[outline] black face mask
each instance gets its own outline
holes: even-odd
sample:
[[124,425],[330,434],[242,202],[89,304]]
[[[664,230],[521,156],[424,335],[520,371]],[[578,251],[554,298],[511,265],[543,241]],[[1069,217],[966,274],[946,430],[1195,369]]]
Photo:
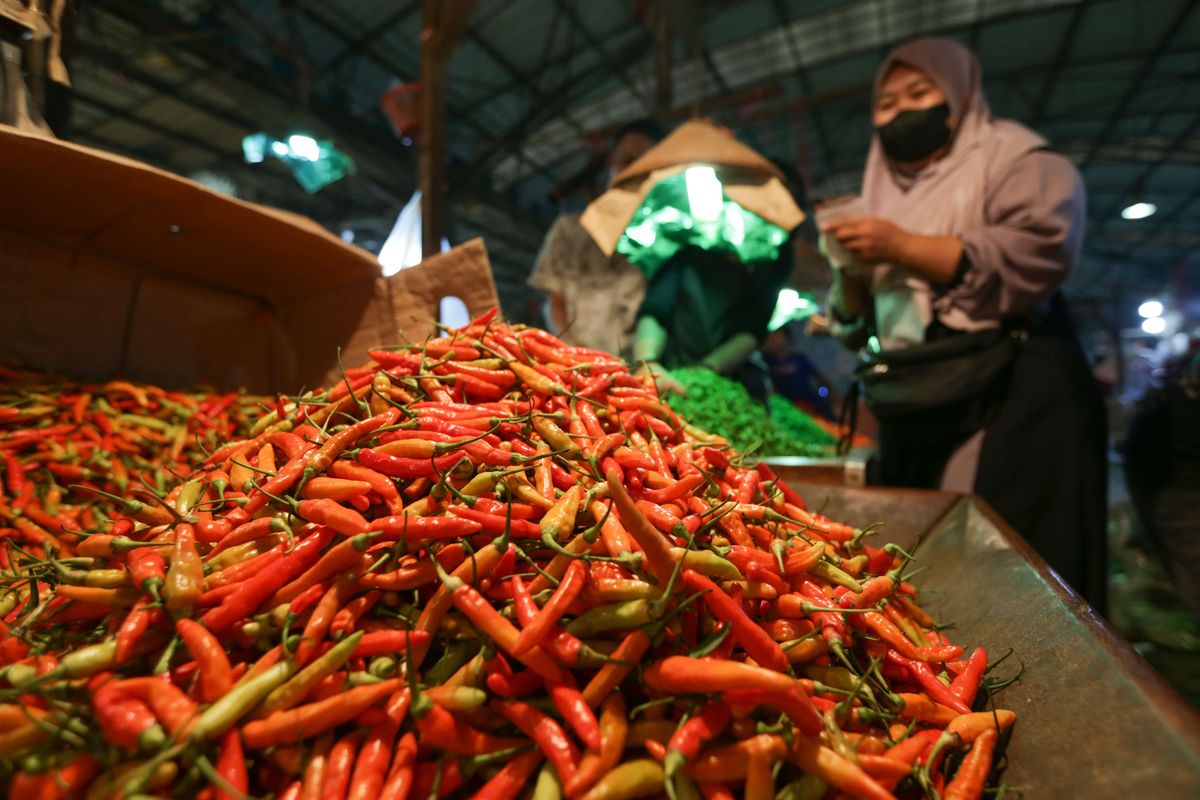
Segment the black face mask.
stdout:
[[901,111],[896,117],[885,125],[876,129],[884,152],[892,161],[903,163],[918,162],[930,156],[949,141],[950,131],[946,124],[949,116],[949,105],[945,103],[926,109],[913,109]]

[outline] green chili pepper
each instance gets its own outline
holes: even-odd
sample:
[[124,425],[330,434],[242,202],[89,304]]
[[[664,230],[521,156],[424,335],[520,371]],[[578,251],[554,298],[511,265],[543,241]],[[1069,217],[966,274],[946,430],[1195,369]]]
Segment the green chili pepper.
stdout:
[[653,601],[645,599],[637,599],[593,608],[572,620],[564,626],[567,632],[577,637],[589,637],[601,632],[613,630],[626,630],[648,624],[654,620]]
[[318,658],[314,660],[286,682],[271,691],[263,701],[260,710],[263,715],[271,712],[290,708],[300,700],[319,682],[342,667],[348,661],[365,632],[358,631],[339,642]]
[[194,739],[211,739],[221,735],[227,731],[291,675],[293,668],[291,663],[283,661],[273,665],[257,675],[234,686],[232,690],[210,706],[198,717],[189,734]]

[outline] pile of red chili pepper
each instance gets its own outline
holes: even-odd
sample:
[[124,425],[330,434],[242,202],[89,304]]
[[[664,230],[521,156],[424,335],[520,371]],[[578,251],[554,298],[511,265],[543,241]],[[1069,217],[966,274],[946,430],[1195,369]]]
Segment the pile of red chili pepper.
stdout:
[[[766,469],[746,465],[721,439],[691,427],[661,402],[653,385],[610,356],[566,345],[543,330],[505,325],[491,313],[440,339],[371,353],[373,361],[324,391],[281,400],[246,433],[211,449],[183,441],[199,463],[164,486],[115,486],[112,517],[32,519],[41,531],[4,528],[0,588],[0,779],[21,797],[380,798],[684,798],[981,797],[1015,714],[991,708],[987,653],[953,645],[918,605],[905,552],[868,545],[868,535],[812,512]],[[30,437],[2,421],[6,456],[23,440],[38,440],[14,474],[66,447],[47,424]],[[100,446],[83,449],[71,438],[84,473],[61,481],[116,484]]]
[[116,380],[104,384],[84,385],[34,372],[0,367],[0,453],[3,484],[0,488],[0,536],[21,542],[26,551],[43,557],[47,544],[60,556],[70,556],[74,537],[64,537],[62,531],[91,531],[108,525],[141,496],[161,496],[204,461],[203,447],[213,448],[241,434],[261,415],[257,399],[244,394],[167,391],[159,387]]

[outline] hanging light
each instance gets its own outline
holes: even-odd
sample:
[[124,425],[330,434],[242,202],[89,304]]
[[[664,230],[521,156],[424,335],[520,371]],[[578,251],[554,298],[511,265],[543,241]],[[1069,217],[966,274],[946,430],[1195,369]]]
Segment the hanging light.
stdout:
[[1161,317],[1154,317],[1143,320],[1141,327],[1145,333],[1153,335],[1160,335],[1166,330],[1166,321]]
[[700,222],[712,222],[719,218],[723,203],[723,196],[721,184],[712,166],[697,166],[688,168],[685,172],[685,178],[688,200],[693,218]]
[[309,161],[317,161],[321,155],[321,149],[318,143],[313,137],[300,134],[294,134],[288,137],[287,142],[288,147],[293,155],[297,158]]
[[1158,211],[1156,204],[1145,202],[1138,202],[1125,207],[1121,212],[1122,218],[1128,220],[1137,220],[1149,217]]
[[1160,301],[1154,300],[1147,300],[1140,305],[1138,309],[1138,314],[1143,318],[1149,319],[1162,316],[1164,309],[1163,305]]

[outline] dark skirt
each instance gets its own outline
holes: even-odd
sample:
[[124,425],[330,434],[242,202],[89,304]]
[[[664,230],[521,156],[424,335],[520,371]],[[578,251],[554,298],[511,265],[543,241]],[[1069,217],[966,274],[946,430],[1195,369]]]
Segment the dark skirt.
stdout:
[[1105,407],[1075,337],[1062,329],[1042,326],[1023,341],[1007,374],[985,395],[933,410],[880,421],[880,482],[885,485],[937,489],[947,461],[956,448],[981,429],[985,432],[975,479],[975,491],[1039,552],[1052,568],[1102,614],[1107,606],[1107,472]]

